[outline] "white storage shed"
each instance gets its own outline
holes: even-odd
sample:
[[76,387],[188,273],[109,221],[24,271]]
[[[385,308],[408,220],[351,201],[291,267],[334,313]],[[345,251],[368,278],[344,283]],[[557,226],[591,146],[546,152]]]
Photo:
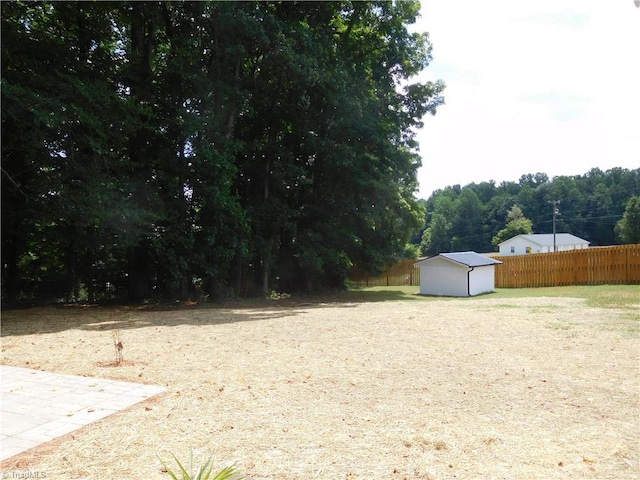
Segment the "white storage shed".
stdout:
[[471,296],[494,291],[495,287],[495,265],[503,263],[498,260],[470,251],[464,252],[441,253],[438,255],[420,260],[414,264],[420,267],[420,294],[426,295],[449,296]]

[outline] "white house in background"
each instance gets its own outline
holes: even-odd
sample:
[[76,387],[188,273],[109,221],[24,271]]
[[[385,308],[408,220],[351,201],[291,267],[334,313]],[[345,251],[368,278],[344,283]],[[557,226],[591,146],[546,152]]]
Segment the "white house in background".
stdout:
[[471,296],[494,291],[495,285],[495,273],[494,266],[503,263],[478,253],[469,251],[465,252],[439,253],[439,255],[419,260],[414,264],[420,267],[420,294],[427,295],[450,296]]
[[[545,253],[554,252],[554,234],[520,234],[505,241],[499,244],[499,255],[509,256],[510,255],[522,255],[532,253]],[[585,249],[590,246],[588,241],[568,233],[556,233],[556,239],[557,251],[562,251],[578,249]]]

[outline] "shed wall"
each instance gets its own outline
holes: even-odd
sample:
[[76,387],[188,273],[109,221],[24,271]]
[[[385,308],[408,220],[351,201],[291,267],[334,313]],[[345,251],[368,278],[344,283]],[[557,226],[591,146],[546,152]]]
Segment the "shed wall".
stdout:
[[435,257],[420,265],[420,293],[426,295],[451,296],[467,296],[467,274],[468,268],[450,261],[437,257]]
[[489,266],[476,267],[469,275],[469,288],[471,296],[495,291],[495,267],[491,265]]

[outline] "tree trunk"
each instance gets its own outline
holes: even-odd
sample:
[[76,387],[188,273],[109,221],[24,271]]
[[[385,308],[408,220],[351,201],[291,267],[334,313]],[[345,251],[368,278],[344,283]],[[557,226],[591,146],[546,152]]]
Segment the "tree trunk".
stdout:
[[263,269],[262,292],[265,297],[269,294],[269,272],[270,264],[268,254],[263,255]]
[[143,243],[129,249],[128,256],[128,274],[129,280],[127,296],[129,301],[138,302],[150,298],[151,291],[149,284],[148,251],[144,241]]
[[[154,35],[153,22],[146,18],[145,14],[150,5],[142,2],[131,2],[131,9],[131,76],[129,80],[130,93],[133,98],[142,103],[149,99],[152,77],[151,58]],[[129,248],[127,253],[128,275],[128,289],[127,296],[130,301],[140,301],[150,297],[149,249],[147,240],[142,238],[136,246]],[[149,131],[145,124],[147,120],[144,114],[140,112],[140,126],[128,141],[128,151],[131,162],[134,167],[132,173],[136,180],[137,187],[131,193],[136,205],[143,205],[146,200],[145,187],[148,176],[150,175],[146,152],[146,146],[150,141]]]
[[3,286],[3,291],[6,296],[6,303],[9,305],[13,305],[17,300],[19,290],[18,279],[18,262],[16,245],[13,237],[8,240],[3,241],[2,256],[3,276],[2,280]]

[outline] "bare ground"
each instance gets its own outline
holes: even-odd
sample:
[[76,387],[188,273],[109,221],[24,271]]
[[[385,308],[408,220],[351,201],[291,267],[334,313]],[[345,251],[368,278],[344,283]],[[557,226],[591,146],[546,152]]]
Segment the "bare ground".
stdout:
[[[49,479],[166,478],[157,455],[172,464],[171,453],[188,460],[190,448],[202,456],[212,455],[218,467],[234,462],[249,479],[635,479],[640,478],[640,355],[637,317],[625,310],[591,308],[577,298],[496,299],[488,296],[471,299],[424,299],[378,302],[319,301],[240,305],[223,308],[152,309],[136,308],[51,308],[4,312],[2,318],[2,363],[63,373],[110,378],[166,386],[167,393],[3,463],[2,470],[44,471]],[[112,331],[120,328],[124,361],[116,367]]]

